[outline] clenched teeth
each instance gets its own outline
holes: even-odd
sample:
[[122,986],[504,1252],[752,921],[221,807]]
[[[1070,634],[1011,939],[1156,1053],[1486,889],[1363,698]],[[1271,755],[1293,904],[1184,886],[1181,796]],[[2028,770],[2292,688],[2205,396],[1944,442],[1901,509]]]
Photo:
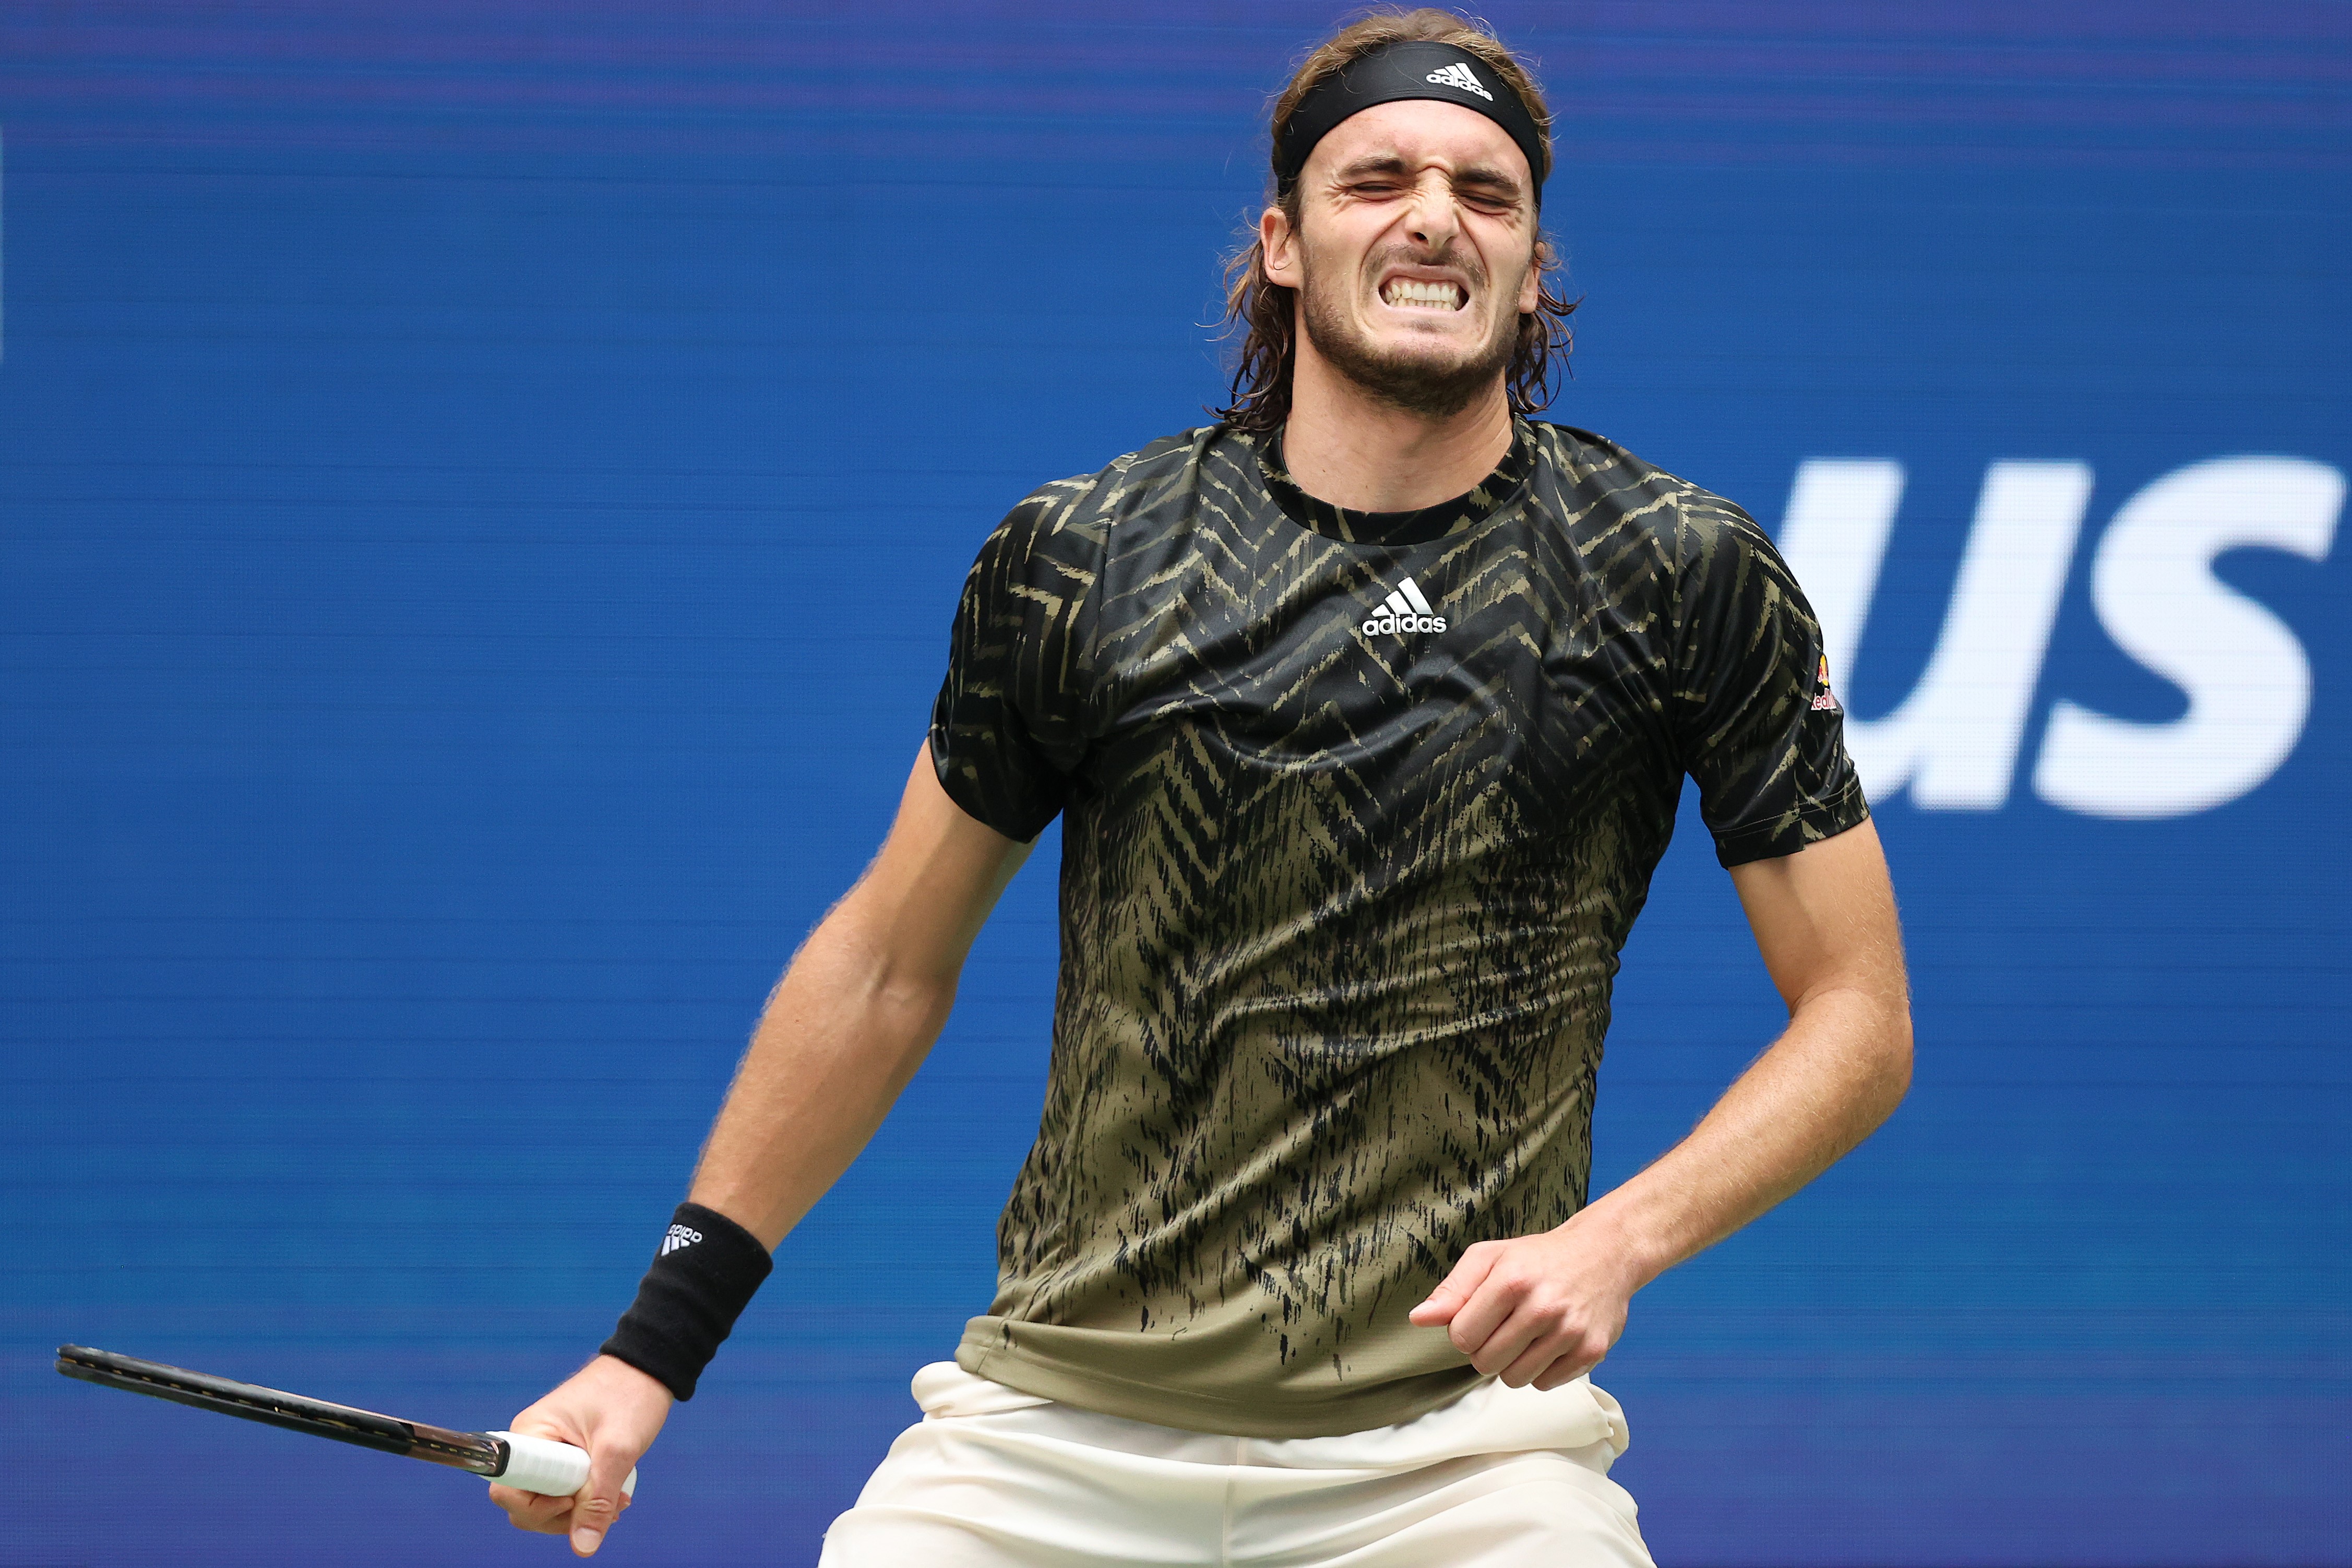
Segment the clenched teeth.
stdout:
[[1381,292],[1382,300],[1389,305],[1457,309],[1462,306],[1464,296],[1460,285],[1445,281],[1427,281],[1396,278],[1385,285]]

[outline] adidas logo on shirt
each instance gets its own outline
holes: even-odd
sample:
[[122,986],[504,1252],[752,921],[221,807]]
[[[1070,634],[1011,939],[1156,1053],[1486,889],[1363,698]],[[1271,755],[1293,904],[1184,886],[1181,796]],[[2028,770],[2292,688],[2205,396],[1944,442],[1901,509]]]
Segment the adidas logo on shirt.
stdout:
[[670,1226],[656,1256],[665,1256],[704,1239],[702,1233],[682,1224],[674,1223]]
[[1386,600],[1381,612],[1361,622],[1360,632],[1367,636],[1419,632],[1442,632],[1447,629],[1446,618],[1433,613],[1433,607],[1412,578],[1406,576]]
[[1428,74],[1425,78],[1430,83],[1447,86],[1474,93],[1491,102],[1494,97],[1472,72],[1466,64],[1457,62]]

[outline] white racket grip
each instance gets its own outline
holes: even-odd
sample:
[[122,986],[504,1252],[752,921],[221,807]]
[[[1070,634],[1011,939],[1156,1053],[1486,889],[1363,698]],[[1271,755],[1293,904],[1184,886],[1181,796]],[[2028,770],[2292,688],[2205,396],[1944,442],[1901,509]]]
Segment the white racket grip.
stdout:
[[[492,1479],[499,1483],[522,1490],[551,1496],[571,1496],[585,1484],[590,1471],[590,1457],[586,1450],[551,1439],[504,1431],[495,1431],[486,1434],[508,1443],[510,1454],[505,1472]],[[634,1468],[623,1483],[624,1495],[633,1498],[638,1474]]]

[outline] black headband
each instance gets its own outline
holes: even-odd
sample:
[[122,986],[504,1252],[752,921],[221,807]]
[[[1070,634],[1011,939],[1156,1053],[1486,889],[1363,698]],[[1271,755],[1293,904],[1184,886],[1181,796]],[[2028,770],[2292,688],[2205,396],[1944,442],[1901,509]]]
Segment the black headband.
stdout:
[[1455,103],[1486,116],[1504,130],[1525,154],[1535,186],[1534,200],[1538,211],[1549,157],[1536,122],[1515,91],[1486,62],[1454,46],[1428,41],[1403,41],[1376,47],[1316,85],[1302,97],[1278,135],[1276,150],[1278,194],[1289,193],[1313,148],[1342,121],[1367,109],[1391,101],[1423,99]]

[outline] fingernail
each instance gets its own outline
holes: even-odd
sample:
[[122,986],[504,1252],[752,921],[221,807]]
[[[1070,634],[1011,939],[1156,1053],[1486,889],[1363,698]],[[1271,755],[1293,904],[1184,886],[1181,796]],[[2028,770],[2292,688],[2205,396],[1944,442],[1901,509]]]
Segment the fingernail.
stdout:
[[581,1528],[572,1532],[571,1544],[577,1554],[583,1556],[593,1555],[601,1543],[601,1535],[597,1532]]

